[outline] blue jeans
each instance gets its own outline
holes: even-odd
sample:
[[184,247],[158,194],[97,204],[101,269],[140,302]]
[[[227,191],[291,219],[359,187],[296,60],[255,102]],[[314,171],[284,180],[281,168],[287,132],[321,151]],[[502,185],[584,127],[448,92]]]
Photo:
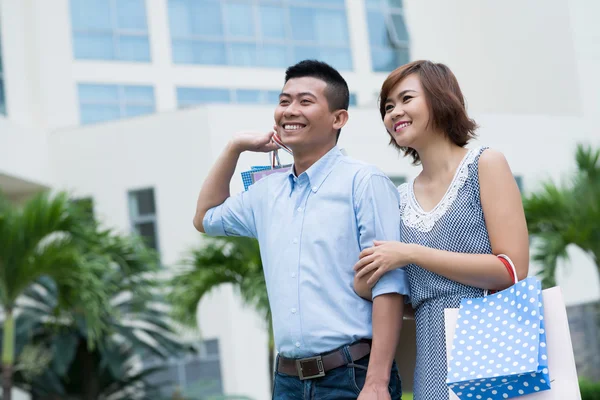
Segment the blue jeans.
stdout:
[[[356,400],[365,382],[369,355],[353,363],[346,345],[343,350],[349,364],[328,371],[324,377],[306,380],[302,381],[297,377],[275,372],[272,400]],[[396,363],[394,362],[391,369],[390,382],[388,387],[392,400],[401,400],[401,381]]]

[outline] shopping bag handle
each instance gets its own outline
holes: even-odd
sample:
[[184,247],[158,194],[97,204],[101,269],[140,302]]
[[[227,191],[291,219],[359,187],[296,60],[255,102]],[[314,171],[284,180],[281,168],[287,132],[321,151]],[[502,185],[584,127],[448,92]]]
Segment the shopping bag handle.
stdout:
[[518,282],[518,278],[515,266],[511,259],[506,255],[504,254],[498,254],[497,257],[502,261],[513,280],[513,284],[519,283]]
[[[497,256],[500,261],[504,264],[513,281],[513,285],[514,284],[518,283],[518,277],[515,266],[511,259],[507,255],[503,254],[498,254]],[[491,292],[487,289],[485,289],[484,292],[484,297],[488,295]],[[495,293],[497,291],[492,291],[491,294]]]

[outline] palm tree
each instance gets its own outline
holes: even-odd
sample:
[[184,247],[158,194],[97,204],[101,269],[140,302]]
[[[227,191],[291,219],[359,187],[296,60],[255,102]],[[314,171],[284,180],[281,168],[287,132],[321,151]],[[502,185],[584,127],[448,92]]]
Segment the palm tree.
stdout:
[[48,193],[40,193],[21,206],[14,206],[0,193],[0,300],[3,312],[2,375],[3,399],[11,400],[12,381],[15,356],[15,308],[17,300],[30,286],[44,276],[56,282],[59,295],[57,300],[63,304],[86,304],[82,311],[88,321],[86,333],[90,337],[91,346],[102,330],[101,316],[105,311],[107,300],[103,287],[92,270],[97,266],[93,261],[87,262],[78,250],[75,238],[85,222],[75,213],[70,212],[71,208],[67,195],[62,193],[53,196]]
[[96,346],[90,347],[88,341],[88,322],[80,306],[60,307],[56,285],[50,279],[41,279],[27,290],[20,304],[22,312],[21,336],[36,344],[52,350],[52,360],[42,373],[27,380],[23,377],[32,392],[39,398],[47,399],[53,396],[74,397],[86,400],[110,398],[114,400],[137,399],[157,399],[158,393],[146,380],[155,372],[156,368],[137,370],[139,358],[147,352],[162,359],[190,351],[190,347],[180,342],[168,315],[168,308],[158,292],[159,284],[156,275],[158,268],[158,259],[153,251],[147,248],[139,238],[118,235],[110,230],[99,230],[93,223],[79,243],[81,251],[103,262],[103,268],[96,271],[110,298],[111,312],[102,316],[106,329],[96,341]]
[[269,338],[268,352],[269,360],[269,374],[272,378],[274,355],[274,341],[271,320],[271,314],[258,243],[255,239],[243,237],[225,237],[223,238],[204,238],[205,244],[201,247],[192,251],[188,257],[182,262],[182,267],[173,278],[170,285],[172,291],[169,297],[174,310],[175,319],[189,326],[196,326],[196,313],[199,302],[208,293],[219,286],[225,284],[231,284],[238,289],[244,303],[253,307],[262,317],[268,326]]
[[567,258],[567,246],[572,245],[577,246],[589,255],[595,263],[600,274],[600,149],[594,149],[590,146],[586,146],[579,144],[575,156],[577,169],[564,184],[556,184],[551,181],[544,182],[540,190],[525,197],[523,202],[529,231],[537,244],[533,259],[541,264],[543,268],[540,273],[544,287],[554,286],[556,282],[555,278],[558,260]]

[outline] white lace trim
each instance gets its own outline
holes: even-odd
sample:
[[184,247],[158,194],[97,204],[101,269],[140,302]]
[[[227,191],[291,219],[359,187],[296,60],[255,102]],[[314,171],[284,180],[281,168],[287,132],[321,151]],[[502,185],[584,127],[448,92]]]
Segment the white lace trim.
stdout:
[[438,204],[430,212],[425,212],[418,203],[414,194],[414,179],[407,183],[400,186],[398,189],[400,195],[401,203],[404,207],[402,214],[402,220],[405,225],[416,229],[422,232],[429,232],[433,228],[435,224],[447,211],[453,203],[457,196],[458,192],[464,185],[468,177],[468,168],[474,161],[479,153],[481,148],[476,148],[469,151],[462,160],[448,189]]

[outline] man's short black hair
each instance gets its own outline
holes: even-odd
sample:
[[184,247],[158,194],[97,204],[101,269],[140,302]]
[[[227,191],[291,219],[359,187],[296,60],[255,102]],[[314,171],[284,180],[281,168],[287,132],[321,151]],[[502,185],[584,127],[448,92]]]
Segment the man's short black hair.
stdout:
[[[286,69],[285,83],[294,78],[310,77],[322,80],[327,84],[325,91],[325,96],[328,102],[330,111],[342,110],[348,110],[349,104],[349,91],[347,83],[338,71],[326,63],[316,60],[304,60]],[[336,135],[339,139],[341,128]]]

